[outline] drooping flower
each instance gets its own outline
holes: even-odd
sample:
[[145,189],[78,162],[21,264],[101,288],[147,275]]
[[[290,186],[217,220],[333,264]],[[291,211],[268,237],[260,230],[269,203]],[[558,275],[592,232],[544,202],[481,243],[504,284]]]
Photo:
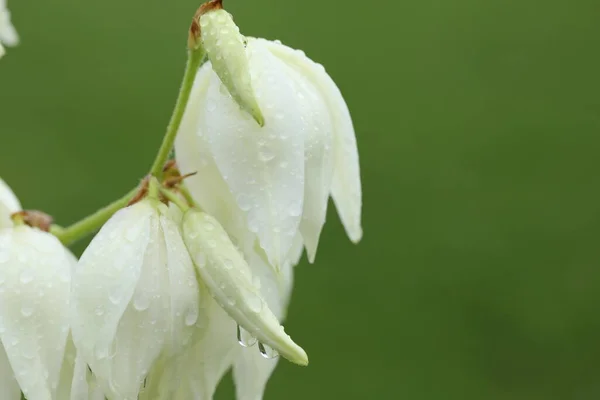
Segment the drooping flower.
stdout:
[[199,305],[199,289],[194,267],[181,237],[177,224],[170,218],[168,207],[153,199],[145,199],[116,213],[101,230],[82,255],[73,279],[72,299],[73,303],[72,329],[74,341],[80,355],[90,367],[108,398],[131,400],[137,399],[142,384],[156,362],[162,357],[175,357],[191,344],[197,325],[205,324]]
[[189,188],[205,210],[214,215],[217,209],[227,209],[227,219],[239,221],[256,235],[271,264],[277,266],[282,265],[298,233],[302,236],[310,261],[314,261],[321,231],[325,221],[329,195],[333,198],[349,237],[355,242],[361,240],[361,188],[358,155],[354,130],[348,109],[338,88],[322,67],[309,59],[300,51],[293,50],[277,42],[247,38],[245,52],[249,67],[248,73],[264,119],[263,128],[236,103],[208,61],[199,71],[176,142],[176,158],[183,173],[198,172],[188,182]]
[[0,232],[0,348],[0,398],[10,400],[20,400],[22,391],[29,400],[67,399],[71,386],[69,366],[64,363],[69,327],[69,297],[71,273],[76,261],[72,254],[51,234],[23,224],[7,224],[11,213],[21,208],[16,196],[4,182],[0,180],[0,220],[5,223]]
[[10,47],[18,45],[19,39],[18,35],[12,24],[11,20],[11,16],[6,6],[6,0],[0,0],[0,58],[3,56],[5,51],[2,45],[5,45]]

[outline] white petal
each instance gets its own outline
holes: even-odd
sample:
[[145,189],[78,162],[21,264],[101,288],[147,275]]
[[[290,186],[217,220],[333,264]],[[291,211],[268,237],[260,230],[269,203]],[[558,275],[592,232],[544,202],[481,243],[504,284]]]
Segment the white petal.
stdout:
[[21,226],[0,232],[0,278],[1,283],[0,300],[0,336],[19,385],[29,400],[50,399],[58,385],[60,370],[63,360],[69,325],[69,295],[71,268],[71,257],[55,237],[47,233],[25,226]]
[[177,136],[175,144],[177,164],[182,174],[196,173],[186,180],[186,185],[203,210],[216,217],[229,232],[236,230],[238,226],[245,226],[245,218],[235,203],[233,196],[221,175],[209,150],[205,132],[202,127],[204,123],[204,110],[207,106],[206,102],[209,80],[213,75],[210,63],[206,63],[199,71]]
[[0,398],[8,400],[21,400],[21,391],[19,386],[16,380],[5,351],[4,347],[0,341]]
[[325,101],[330,112],[334,128],[334,172],[332,186],[332,196],[348,235],[352,241],[357,242],[362,238],[361,216],[362,202],[362,194],[358,151],[354,129],[348,108],[338,87],[321,65],[315,63],[302,53],[285,46],[271,42],[263,41],[267,43],[271,52],[291,66],[295,67],[301,75],[312,81],[315,87],[319,90]]
[[21,205],[19,201],[14,193],[6,183],[0,178],[0,229],[13,226],[10,215],[21,210]]
[[305,78],[292,68],[288,68],[288,75],[295,83],[302,114],[305,120],[307,131],[305,147],[305,175],[304,206],[300,228],[307,251],[309,262],[314,262],[321,232],[325,223],[333,173],[333,154],[332,150],[333,132],[333,127],[327,107],[320,94],[310,81]]
[[[272,359],[266,359],[259,353],[257,347],[241,350],[236,358],[233,368],[233,375],[236,388],[237,400],[261,400],[267,383],[278,362],[278,358]],[[255,252],[246,253],[253,273],[260,284],[260,289],[270,308],[281,322],[285,316],[293,282],[293,269],[289,262],[285,264],[281,274],[275,274],[267,263]]]
[[286,334],[276,317],[265,302],[258,288],[258,284],[253,278],[252,272],[238,250],[231,242],[225,231],[215,219],[208,215],[193,209],[189,209],[184,216],[183,227],[184,240],[200,275],[208,290],[223,309],[239,324],[263,343],[275,349],[290,361],[303,365],[308,363],[306,353]]
[[247,48],[254,88],[265,118],[265,126],[261,128],[234,102],[227,92],[222,90],[220,80],[214,75],[209,86],[202,129],[220,172],[226,182],[240,209],[247,212],[247,221],[250,231],[256,233],[272,264],[277,267],[281,266],[298,229],[301,215],[304,190],[304,128],[293,83],[287,75],[285,66],[256,41],[249,40]]
[[0,42],[10,47],[15,46],[19,43],[19,38],[17,33],[11,22],[10,12],[4,8],[0,6]]
[[[76,271],[73,284],[73,337],[78,350],[95,374],[106,392],[124,398],[135,398],[139,385],[150,364],[161,350],[156,346],[155,329],[164,330],[164,326],[153,327],[150,321],[159,319],[156,302],[152,298],[156,291],[152,280],[161,279],[156,266],[166,256],[160,253],[159,239],[158,211],[147,202],[142,201],[115,214],[96,236],[82,256]],[[136,307],[152,311],[144,313],[137,311]],[[155,244],[149,246],[151,239]]]
[[160,221],[164,237],[167,252],[166,256],[169,288],[168,293],[170,300],[170,334],[167,340],[167,351],[171,354],[175,354],[183,350],[185,346],[189,344],[200,318],[204,320],[200,324],[207,325],[208,316],[199,307],[199,288],[194,265],[186,248],[176,223],[165,216],[161,216]]
[[198,400],[211,400],[221,379],[230,367],[236,354],[240,349],[236,337],[236,324],[214,300],[210,299],[207,307],[210,317],[210,324],[204,336],[189,352],[186,358],[182,360],[181,365],[184,372],[180,388],[174,399],[181,400],[193,399]]

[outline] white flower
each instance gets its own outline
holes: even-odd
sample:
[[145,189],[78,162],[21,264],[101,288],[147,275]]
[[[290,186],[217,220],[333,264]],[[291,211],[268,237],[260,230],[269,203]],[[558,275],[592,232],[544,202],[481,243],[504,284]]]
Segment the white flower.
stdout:
[[53,235],[22,225],[0,230],[0,338],[2,342],[0,349],[0,387],[3,392],[2,399],[19,399],[21,389],[29,400],[48,400],[58,398],[59,381],[69,330],[69,297],[71,270],[74,264],[74,258]]
[[73,309],[72,329],[74,341],[80,354],[90,367],[108,398],[131,400],[137,399],[143,381],[159,358],[176,356],[192,343],[192,336],[200,324],[205,324],[199,308],[199,290],[194,267],[181,237],[177,225],[170,217],[167,207],[156,200],[146,199],[116,213],[95,237],[82,256],[74,276],[72,293]]
[[348,234],[355,243],[361,239],[361,187],[357,147],[351,118],[344,100],[335,84],[321,66],[308,59],[303,53],[274,42],[248,38],[246,50],[252,84],[266,124],[261,128],[230,96],[209,62],[199,72],[176,140],[176,158],[183,173],[198,172],[188,183],[190,189],[203,208],[223,222],[219,210],[227,209],[225,226],[232,233],[229,223],[240,224],[255,233],[271,264],[279,267],[284,263],[298,232],[302,237],[310,261],[314,260],[321,230],[325,222],[329,194],[333,198]]
[[3,44],[10,47],[18,45],[19,38],[17,33],[11,22],[11,17],[10,13],[6,7],[6,0],[0,0],[0,59],[4,54],[4,49],[2,46]]

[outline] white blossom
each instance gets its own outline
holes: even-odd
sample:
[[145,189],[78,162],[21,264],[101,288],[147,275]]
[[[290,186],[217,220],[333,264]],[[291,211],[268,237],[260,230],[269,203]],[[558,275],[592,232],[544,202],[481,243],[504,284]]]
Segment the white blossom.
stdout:
[[73,303],[72,329],[74,341],[80,354],[90,367],[108,399],[135,400],[146,377],[160,357],[174,357],[192,343],[192,337],[199,324],[204,324],[199,305],[199,289],[194,267],[179,232],[178,226],[171,218],[167,207],[154,199],[146,199],[116,213],[95,237],[80,259],[73,281],[72,299]]

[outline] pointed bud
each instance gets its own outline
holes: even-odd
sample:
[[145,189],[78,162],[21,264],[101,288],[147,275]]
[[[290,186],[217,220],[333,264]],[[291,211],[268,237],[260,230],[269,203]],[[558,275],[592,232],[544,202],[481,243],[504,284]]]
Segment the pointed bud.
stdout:
[[255,285],[250,268],[225,231],[216,219],[205,213],[191,208],[185,214],[183,220],[183,230],[184,240],[195,264],[198,272],[211,294],[226,312],[242,327],[262,343],[274,349],[287,359],[299,365],[308,365],[308,359],[304,350],[300,347],[285,333],[283,328],[261,295],[259,288]]
[[74,276],[72,294],[73,308],[72,329],[74,341],[81,355],[90,366],[109,398],[136,399],[142,384],[152,366],[162,354],[169,356],[180,354],[190,345],[196,326],[204,321],[199,309],[198,284],[194,267],[180,234],[178,226],[169,216],[168,207],[156,200],[147,198],[131,206],[121,210],[112,217],[93,240],[82,256]]
[[257,101],[251,81],[249,62],[246,50],[246,39],[241,35],[230,14],[221,8],[202,15],[199,19],[202,43],[212,65],[213,69],[238,105],[252,116],[260,126],[264,126],[264,118]]

